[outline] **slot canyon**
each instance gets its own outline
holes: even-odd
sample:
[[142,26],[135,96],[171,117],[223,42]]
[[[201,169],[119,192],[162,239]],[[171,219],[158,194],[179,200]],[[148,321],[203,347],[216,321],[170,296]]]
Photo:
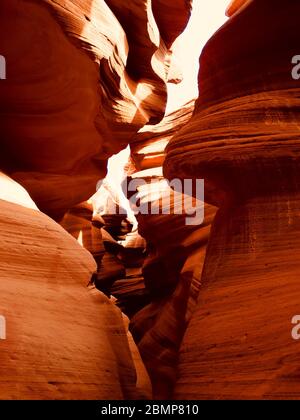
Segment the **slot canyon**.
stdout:
[[[300,399],[300,339],[292,339],[293,318],[300,313],[300,157],[300,69],[300,36],[299,32],[300,2],[289,0],[216,0],[210,4],[204,0],[1,0],[0,11],[0,226],[0,329],[0,400],[241,400]],[[196,186],[205,185],[201,195]]]

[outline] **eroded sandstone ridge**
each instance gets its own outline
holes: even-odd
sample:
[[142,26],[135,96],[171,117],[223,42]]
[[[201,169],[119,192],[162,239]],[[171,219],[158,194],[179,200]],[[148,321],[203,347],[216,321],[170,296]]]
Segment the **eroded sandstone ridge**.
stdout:
[[[300,244],[299,137],[300,82],[292,74],[292,58],[300,53],[299,2],[276,0],[233,0],[227,9],[228,21],[207,43],[200,58],[199,98],[166,116],[167,82],[179,83],[182,77],[172,56],[175,39],[183,32],[191,14],[192,0],[1,0],[0,29],[0,51],[7,63],[7,79],[0,82],[0,237],[0,316],[7,321],[7,338],[0,341],[0,399],[97,399],[175,398],[182,399],[263,399],[300,398],[298,342],[291,338],[291,320],[299,311]],[[108,158],[130,144],[131,155],[117,187],[106,178],[95,197],[96,182],[105,177]],[[136,187],[141,203],[152,210],[134,217],[121,187],[125,181],[143,179],[144,183]],[[205,179],[205,202],[168,185],[165,180]],[[194,207],[206,209],[202,225],[187,225],[186,218]],[[162,212],[164,196],[171,196],[169,214]],[[176,214],[187,194],[190,199],[182,214]],[[117,215],[110,206],[126,207],[124,214]]]
[[[165,2],[153,0],[116,1],[112,0],[3,0],[1,4],[0,27],[0,49],[7,62],[7,77],[0,85],[1,170],[19,182],[26,190],[5,175],[0,178],[1,193],[0,214],[1,231],[0,308],[7,321],[7,339],[1,342],[0,399],[119,399],[152,398],[149,378],[136,346],[127,330],[128,321],[110,299],[91,286],[97,267],[105,271],[105,266],[101,265],[105,245],[115,250],[119,245],[108,234],[104,239],[100,231],[103,220],[94,216],[88,199],[94,194],[97,181],[105,176],[108,158],[126,146],[146,124],[157,124],[163,119],[167,101],[166,84],[171,67],[171,44],[185,27],[190,15],[191,1],[175,0],[168,10]],[[125,238],[122,258],[130,261],[130,238]],[[61,221],[65,230],[46,215]],[[115,269],[116,255],[109,267]],[[73,238],[79,238],[86,250]],[[103,223],[109,225],[109,216]]]
[[221,207],[214,222],[204,268],[198,306],[182,344],[176,398],[300,398],[299,367],[299,344],[291,338],[291,319],[299,310],[299,286],[300,266],[298,261],[300,229],[299,210],[299,104],[300,84],[292,78],[292,58],[299,50],[300,40],[298,18],[300,14],[300,2],[272,0],[253,0],[232,17],[224,27],[219,30],[207,44],[201,56],[199,80],[200,94],[193,117],[183,130],[174,137],[167,148],[165,175],[204,178],[206,182],[206,200]]
[[[95,263],[91,255],[78,244],[64,229],[38,210],[28,195],[20,186],[1,174],[0,181],[1,188],[0,213],[1,236],[0,259],[0,301],[1,315],[6,318],[7,328],[7,339],[0,341],[1,362],[0,367],[0,399],[121,399],[149,397],[143,386],[139,389],[141,376],[137,374],[128,342],[126,328],[120,311],[103,295],[88,286],[92,274],[95,270]],[[6,189],[15,197],[15,201],[9,200]],[[138,364],[138,354],[131,343],[136,362]]]
[[226,14],[231,17],[232,16],[236,13],[240,11],[241,11],[241,9],[247,6],[252,0],[232,0],[228,7],[226,11]]
[[183,9],[180,19],[172,22],[172,30],[169,34],[169,21],[164,19],[167,10],[157,1],[152,2],[155,11],[161,18],[158,27],[154,18],[150,0],[121,1],[107,0],[69,0],[65,1],[43,0],[2,0],[1,5],[0,28],[0,42],[1,52],[7,59],[7,80],[1,82],[0,89],[1,104],[0,121],[2,134],[1,141],[1,167],[27,189],[41,210],[58,219],[70,208],[93,195],[97,181],[105,176],[108,157],[125,147],[136,132],[146,124],[159,122],[163,117],[167,100],[166,83],[169,64],[167,47],[184,28],[188,21],[191,1],[176,0],[173,5]]
[[[191,101],[179,110],[168,115],[156,126],[146,126],[140,131],[131,144],[131,154],[137,170],[131,177],[146,180],[146,185],[138,188],[141,202],[150,206],[154,209],[153,214],[139,215],[137,217],[140,234],[146,239],[148,251],[143,267],[143,273],[145,285],[150,297],[150,303],[133,317],[131,321],[131,329],[140,351],[152,381],[154,398],[167,399],[172,397],[173,389],[176,379],[177,372],[178,354],[182,339],[195,307],[200,288],[202,271],[211,225],[217,209],[213,206],[205,205],[205,217],[202,225],[186,226],[186,216],[193,206],[201,207],[204,203],[187,200],[186,206],[182,208],[183,197],[183,191],[171,191],[162,175],[162,167],[165,157],[164,150],[173,136],[183,127],[188,124],[194,110],[195,101]],[[170,214],[162,214],[162,199],[170,194],[171,197]],[[182,215],[177,211],[182,209]]]

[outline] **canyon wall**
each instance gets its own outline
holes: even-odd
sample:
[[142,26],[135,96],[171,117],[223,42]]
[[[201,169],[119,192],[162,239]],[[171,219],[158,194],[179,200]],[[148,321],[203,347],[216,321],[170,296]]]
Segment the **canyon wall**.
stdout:
[[[292,75],[292,58],[299,53],[299,25],[300,3],[290,0],[233,0],[227,10],[229,20],[207,43],[200,57],[199,98],[166,117],[167,82],[181,82],[180,70],[174,65],[172,45],[187,25],[191,12],[192,0],[1,0],[0,52],[7,60],[7,79],[0,82],[0,127],[1,131],[0,182],[0,312],[7,320],[7,338],[0,341],[0,398],[67,399],[136,399],[140,398],[215,399],[300,399],[298,343],[291,338],[292,319],[299,311],[299,288],[300,264],[297,259],[300,247],[299,112],[300,83]],[[108,182],[91,201],[97,182],[105,177],[109,157],[125,148],[130,143],[131,157],[127,167],[127,180],[144,179],[144,184],[137,187],[140,204],[151,207],[152,213],[115,215],[109,208],[110,204],[123,205]],[[205,180],[205,202],[167,185],[166,180]],[[203,223],[188,226],[186,220],[194,208],[205,210]],[[163,214],[163,199],[171,194],[169,214]],[[187,206],[178,214],[184,199],[190,197]]]
[[[6,340],[0,340],[0,399],[113,399],[149,398],[147,380],[141,378],[142,370],[137,374],[132,356],[134,353],[136,362],[140,365],[138,352],[131,342],[131,351],[127,339],[127,330],[121,313],[103,294],[88,286],[96,265],[91,255],[78,244],[66,231],[47,216],[39,212],[27,193],[16,183],[1,174],[0,181],[1,189],[0,212],[1,235],[0,262],[0,302],[1,314],[6,320]],[[6,189],[17,199],[8,201],[9,197],[3,193]]]
[[278,0],[253,0],[235,14],[208,42],[201,56],[199,79],[200,95],[193,118],[168,144],[164,171],[166,176],[205,178],[206,201],[220,207],[213,225],[205,262],[197,309],[189,326],[181,350],[178,379],[175,392],[176,398],[207,399],[263,399],[300,398],[298,343],[291,338],[292,319],[299,311],[299,285],[300,268],[297,256],[299,252],[299,101],[300,85],[292,76],[292,58],[299,50],[298,18],[300,11],[300,3],[292,1],[282,2]]
[[[136,170],[131,179],[141,179],[146,183],[137,188],[141,206],[151,207],[152,214],[141,214],[137,216],[139,232],[147,241],[147,255],[143,267],[143,275],[146,289],[151,302],[131,318],[131,330],[138,346],[152,381],[154,398],[163,399],[171,398],[176,380],[178,358],[178,354],[182,339],[195,308],[200,287],[202,269],[211,226],[216,210],[215,206],[205,205],[204,209],[205,217],[199,224],[188,226],[186,220],[192,209],[201,209],[204,203],[198,200],[191,200],[181,191],[168,186],[162,174],[162,166],[165,158],[164,151],[172,137],[189,122],[194,110],[194,100],[167,116],[156,126],[146,126],[140,131],[131,144],[131,154]],[[169,206],[169,214],[165,213]]]
[[[169,68],[168,49],[160,33],[154,18],[150,0],[136,0],[131,2],[107,0],[68,1],[41,0],[3,0],[1,4],[0,29],[0,49],[7,62],[7,79],[1,81],[0,90],[1,103],[0,124],[2,135],[0,164],[2,169],[26,188],[40,209],[56,219],[60,219],[68,209],[92,196],[95,191],[97,181],[105,176],[108,157],[124,148],[141,127],[148,123],[155,124],[163,118],[167,99],[166,81]],[[191,3],[178,0],[173,5],[184,3],[184,12],[178,22],[171,23],[174,31],[165,39],[168,44],[183,30],[188,20]],[[160,27],[163,35],[168,33],[168,23],[164,18],[166,10],[162,8]],[[156,15],[162,7],[158,1],[154,3]]]
[[[163,119],[167,101],[167,80],[172,69],[171,56],[172,43],[188,23],[192,1],[176,0],[169,8],[164,1],[136,0],[131,2],[108,0],[42,0],[3,0],[1,4],[0,27],[0,50],[7,62],[7,77],[0,85],[1,170],[10,176],[1,175],[1,229],[2,235],[0,295],[1,312],[7,321],[7,339],[1,342],[0,396],[4,399],[120,399],[151,398],[151,386],[138,351],[127,329],[127,321],[109,299],[93,287],[94,279],[108,275],[102,261],[105,256],[105,246],[116,247],[117,241],[100,231],[103,219],[95,217],[88,201],[95,191],[97,181],[105,177],[108,158],[125,147],[146,124],[157,124]],[[124,258],[128,260],[128,252],[136,247],[124,245]],[[115,270],[116,257],[107,265]],[[145,241],[137,238],[139,251]],[[60,220],[63,228],[52,220]],[[74,240],[78,238],[86,250]]]

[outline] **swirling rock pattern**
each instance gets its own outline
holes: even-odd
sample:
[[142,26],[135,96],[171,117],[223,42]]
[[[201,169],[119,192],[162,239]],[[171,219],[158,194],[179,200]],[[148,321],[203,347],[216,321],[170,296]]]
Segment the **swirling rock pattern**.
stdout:
[[299,310],[299,285],[300,267],[297,257],[299,249],[299,146],[299,104],[300,84],[291,77],[291,59],[299,50],[298,18],[300,11],[300,3],[292,1],[282,2],[278,0],[254,0],[241,9],[210,40],[203,51],[199,77],[200,95],[193,118],[169,143],[164,173],[169,177],[176,173],[183,177],[204,178],[206,183],[206,200],[221,207],[215,219],[207,252],[198,307],[188,328],[181,350],[178,380],[175,393],[176,398],[246,399],[300,398],[298,343],[291,339],[291,319]]
[[[0,29],[0,49],[7,61],[7,80],[1,81],[0,89],[1,107],[0,119],[1,133],[1,167],[28,190],[40,209],[57,219],[61,218],[65,211],[93,195],[97,181],[105,176],[107,158],[125,147],[138,130],[146,124],[159,122],[163,117],[167,99],[166,84],[168,66],[165,59],[167,50],[154,19],[150,0],[136,0],[129,3],[110,0],[89,0],[85,1],[73,0],[34,0],[29,2],[24,0],[3,0],[1,4]],[[181,18],[177,33],[181,30],[188,19],[188,12]],[[167,34],[167,27],[162,26]]]
[[168,48],[170,47],[179,35],[183,32],[190,17],[191,13],[191,7],[194,0],[179,0],[171,2],[167,0],[152,0],[152,4],[154,15],[156,20],[162,36]]
[[183,216],[141,216],[139,220],[141,225],[140,230],[145,237],[152,251],[144,266],[144,273],[146,286],[150,293],[153,302],[135,315],[131,321],[131,328],[152,381],[154,397],[161,399],[171,398],[176,379],[179,349],[184,335],[196,305],[201,283],[201,277],[206,250],[209,237],[211,224],[214,218],[216,210],[213,206],[206,206],[205,211],[206,216],[204,223],[200,226],[186,227]]
[[[138,171],[131,178],[142,178],[147,184],[138,188],[142,205],[148,204],[153,210],[153,214],[138,215],[139,232],[147,241],[148,254],[143,269],[146,289],[150,296],[152,302],[136,314],[131,320],[131,329],[151,378],[154,398],[162,399],[171,397],[176,378],[177,362],[180,345],[195,306],[200,287],[203,264],[211,226],[216,210],[213,206],[205,205],[205,222],[200,226],[186,226],[186,215],[178,213],[182,206],[183,195],[179,192],[171,193],[171,199],[170,215],[162,214],[162,199],[170,192],[162,175],[162,166],[165,157],[164,149],[175,133],[187,124],[192,115],[194,108],[194,100],[181,109],[165,117],[160,124],[152,127],[147,126],[139,132],[131,145],[132,157]],[[198,203],[201,207],[204,203]]]

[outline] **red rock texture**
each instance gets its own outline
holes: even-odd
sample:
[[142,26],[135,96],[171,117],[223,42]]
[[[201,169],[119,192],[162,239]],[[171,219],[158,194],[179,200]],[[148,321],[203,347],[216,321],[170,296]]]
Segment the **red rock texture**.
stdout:
[[[162,165],[164,147],[175,132],[192,116],[193,102],[165,120],[161,126],[156,126],[163,118],[167,101],[166,80],[180,81],[180,71],[172,65],[172,44],[185,27],[190,15],[191,1],[176,0],[171,5],[161,0],[134,0],[130,2],[110,0],[56,0],[3,0],[1,5],[0,28],[0,50],[7,60],[7,79],[0,84],[1,169],[24,186],[26,190],[5,176],[1,176],[0,182],[6,189],[1,195],[0,218],[2,236],[0,296],[1,309],[8,322],[8,339],[1,344],[0,397],[12,399],[112,399],[151,397],[151,387],[138,351],[127,332],[126,321],[113,303],[91,285],[97,271],[97,282],[120,280],[113,291],[126,309],[126,299],[139,299],[143,306],[148,302],[137,265],[143,263],[145,243],[138,235],[127,236],[121,244],[117,242],[129,227],[108,212],[96,218],[92,208],[86,201],[95,191],[97,181],[105,176],[108,158],[132,142],[133,155],[140,155],[150,169]],[[157,244],[159,265],[168,254],[165,284],[164,302],[156,314],[152,331],[158,331],[158,345],[150,332],[149,337],[139,328],[143,357],[151,348],[157,352],[158,374],[152,358],[146,366],[150,368],[156,395],[168,395],[174,380],[174,360],[184,331],[189,310],[189,290],[197,290],[202,262],[192,267],[198,272],[195,281],[186,250],[176,270],[171,270],[170,249],[160,250]],[[209,226],[206,227],[202,244],[201,237],[187,239],[189,232],[177,234],[177,245],[195,251],[194,242],[199,241],[202,256]],[[159,288],[156,279],[146,276],[148,280],[147,293],[154,295]],[[178,321],[175,312],[181,295],[187,308]],[[136,139],[137,132],[145,125],[151,131],[150,123],[156,125],[151,133]],[[172,345],[165,359],[163,342],[170,338]],[[61,227],[41,212],[38,208],[61,222]],[[167,390],[160,389],[159,381],[165,378]],[[171,325],[170,331],[163,326],[169,317]],[[134,303],[132,313],[136,313],[141,307]],[[146,148],[151,144],[154,159]],[[107,230],[115,237],[108,240]]]
[[243,7],[247,6],[248,3],[253,0],[232,0],[228,7],[226,12],[227,16],[231,17],[232,16],[236,13],[240,11]]
[[[200,287],[203,264],[212,221],[217,210],[212,206],[205,206],[206,217],[202,226],[186,226],[186,214],[176,214],[182,203],[182,195],[179,191],[173,195],[171,207],[171,214],[158,214],[154,210],[152,215],[138,215],[139,232],[147,241],[148,254],[143,267],[146,291],[150,294],[151,303],[136,314],[131,320],[131,329],[151,378],[154,398],[161,399],[171,398],[174,385],[176,381],[177,362],[180,345],[195,306]],[[138,188],[142,204],[149,203],[153,209],[158,209],[160,213],[162,209],[161,199],[169,192],[169,188],[162,185],[163,180],[161,167],[165,158],[164,149],[175,133],[187,124],[192,115],[194,107],[194,100],[181,109],[165,117],[160,124],[152,127],[147,126],[139,132],[131,146],[133,160],[138,170],[145,169],[134,174],[132,178],[141,178],[146,181],[147,185]]]
[[179,0],[171,2],[167,0],[152,0],[152,5],[154,16],[156,20],[161,34],[168,48],[171,46],[178,36],[182,33],[186,26],[191,14],[191,7],[194,0]]
[[[124,399],[146,397],[143,386],[138,381],[127,338],[127,332],[120,312],[104,295],[92,288],[87,287],[96,265],[90,254],[85,250],[61,227],[48,217],[37,210],[27,194],[15,183],[1,177],[1,186],[10,182],[9,189],[18,197],[17,204],[7,201],[7,196],[1,193],[0,208],[1,241],[0,252],[0,301],[1,315],[6,317],[7,340],[0,340],[0,399]],[[131,346],[135,354],[136,362],[139,358],[137,351]],[[22,196],[23,203],[18,200]]]
[[87,202],[83,202],[69,210],[65,215],[63,219],[60,223],[62,227],[74,237],[83,247],[91,253],[97,264],[101,262],[105,251],[102,238],[101,231],[99,227],[93,224],[93,209],[92,204]]
[[135,315],[131,321],[131,328],[152,381],[154,397],[160,399],[167,399],[172,397],[173,388],[176,381],[177,368],[179,348],[195,307],[201,283],[201,276],[211,225],[216,211],[214,207],[207,205],[205,222],[200,226],[186,227],[183,216],[141,216],[139,220],[141,225],[140,230],[152,248],[152,252],[146,261],[144,268],[144,274],[147,290],[151,292],[152,303]]
[[179,376],[175,392],[175,398],[218,399],[300,399],[299,372],[299,342],[292,340],[292,318],[299,313],[299,264],[295,255],[299,246],[299,198],[283,194],[279,196],[259,197],[252,199],[241,205],[230,208],[217,214],[207,254],[197,309],[188,328],[181,350],[179,369]]
[[37,207],[30,197],[26,190],[6,175],[0,171],[0,183],[1,199],[6,201],[11,202],[20,206],[30,208],[38,211]]
[[[179,83],[182,77],[172,54],[173,43],[185,28],[191,13],[192,0],[29,0],[2,0],[0,20],[0,52],[7,60],[7,79],[0,82],[0,126],[1,130],[0,187],[0,311],[7,319],[7,340],[0,340],[0,399],[129,399],[144,398],[167,399],[300,399],[298,342],[291,337],[292,319],[299,311],[300,242],[299,136],[300,82],[292,77],[292,58],[299,53],[299,2],[275,0],[233,0],[227,8],[228,21],[207,43],[200,57],[199,90],[200,96],[172,114],[164,116],[167,102],[167,82]],[[130,143],[131,159],[127,166],[128,177],[145,179],[146,185],[137,188],[141,202],[152,206],[152,214],[138,215],[138,232],[133,214],[115,215],[111,208],[115,203],[119,208],[124,204],[114,186],[104,184],[97,198],[87,203],[95,191],[97,181],[105,177],[108,158]],[[171,214],[182,205],[182,192],[174,192],[170,214],[161,214],[163,198],[171,189],[161,181],[168,179],[205,179],[205,203],[196,202],[205,209],[204,224],[197,226],[186,226],[186,214]],[[127,320],[117,305],[132,319]]]
[[[166,49],[153,16],[150,0],[136,0],[130,3],[117,1],[91,0],[44,1],[3,0],[1,4],[0,29],[0,50],[8,62],[7,80],[1,82],[0,89],[1,105],[0,122],[3,135],[1,141],[1,167],[27,189],[41,210],[58,219],[70,208],[87,199],[94,193],[97,181],[105,176],[108,157],[122,149],[142,126],[150,122],[157,123],[163,116],[167,100],[166,85],[167,74]],[[186,13],[175,26],[177,34],[182,30],[189,17],[188,7]],[[166,23],[160,23],[161,28],[167,33]]]
[[206,46],[201,57],[199,79],[200,95],[193,118],[169,143],[165,165],[165,175],[204,178],[206,183],[206,200],[221,207],[213,225],[205,262],[198,307],[188,328],[181,350],[178,381],[175,392],[175,398],[218,399],[263,399],[300,398],[298,343],[291,338],[291,320],[299,311],[299,293],[298,282],[300,271],[297,256],[299,249],[299,216],[298,212],[299,188],[299,83],[292,78],[292,58],[299,49],[298,17],[300,12],[300,3],[292,1],[282,2],[276,0],[253,0],[232,17],[225,26],[216,33]]
[[194,110],[195,101],[193,99],[178,110],[167,115],[164,118],[159,124],[152,126],[148,125],[141,129],[137,135],[132,140],[130,145],[131,149],[131,156],[137,171],[141,171],[154,168],[162,167],[165,157],[165,149],[171,139],[191,118]]

